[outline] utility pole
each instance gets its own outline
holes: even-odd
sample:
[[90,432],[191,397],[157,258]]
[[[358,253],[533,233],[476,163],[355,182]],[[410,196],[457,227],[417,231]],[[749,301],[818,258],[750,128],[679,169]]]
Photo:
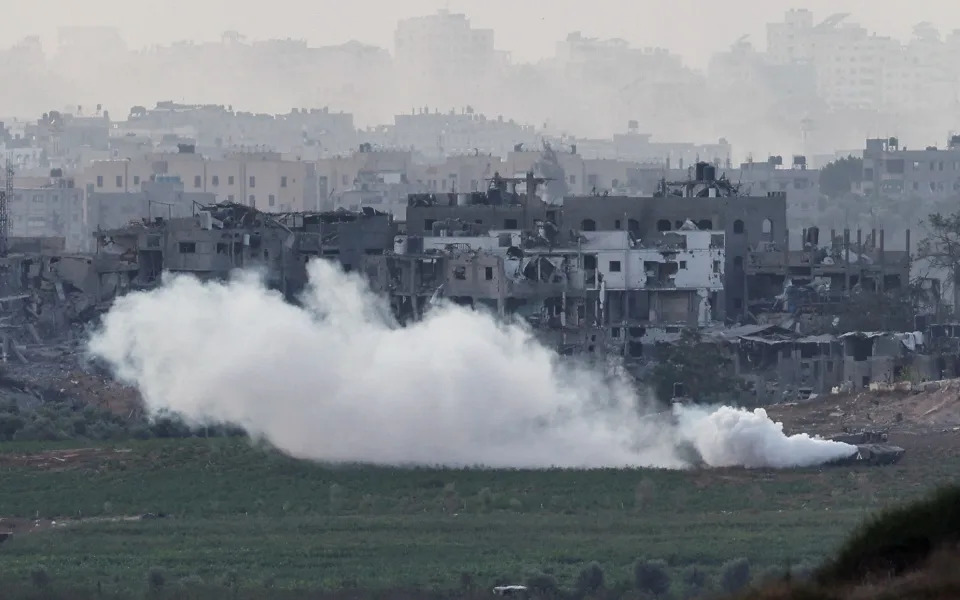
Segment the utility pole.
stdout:
[[8,236],[9,232],[8,217],[8,203],[13,195],[13,182],[14,170],[12,162],[8,155],[5,162],[5,184],[3,192],[0,195],[0,257],[5,257],[8,253]]

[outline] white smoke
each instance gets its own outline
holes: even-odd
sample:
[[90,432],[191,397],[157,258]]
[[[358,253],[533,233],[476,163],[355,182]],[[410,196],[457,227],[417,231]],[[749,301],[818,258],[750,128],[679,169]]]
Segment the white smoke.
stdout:
[[853,447],[799,436],[788,437],[761,411],[754,413],[725,408],[712,413],[682,409],[675,415],[643,414],[644,404],[623,377],[607,375],[570,363],[536,342],[528,328],[500,322],[486,314],[448,305],[432,310],[422,322],[399,328],[385,304],[359,278],[319,259],[308,264],[309,284],[299,307],[288,303],[277,293],[267,290],[255,273],[239,274],[229,282],[203,282],[188,276],[169,276],[156,291],[133,293],[117,300],[88,346],[93,355],[109,362],[120,378],[138,386],[149,409],[174,411],[193,422],[234,422],[293,456],[323,461],[501,467],[601,467],[644,466],[676,468],[687,466],[680,447],[692,445],[709,466],[804,466],[851,454]]

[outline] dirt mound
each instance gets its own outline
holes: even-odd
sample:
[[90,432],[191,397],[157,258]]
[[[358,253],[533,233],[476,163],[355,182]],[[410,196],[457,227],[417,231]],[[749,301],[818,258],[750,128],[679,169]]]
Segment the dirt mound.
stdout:
[[832,435],[848,430],[871,429],[886,429],[892,432],[911,434],[923,434],[939,432],[960,431],[960,379],[934,382],[902,389],[863,391],[822,396],[803,402],[782,404],[769,407],[768,414],[776,420],[781,421],[789,432],[802,431],[824,435]]

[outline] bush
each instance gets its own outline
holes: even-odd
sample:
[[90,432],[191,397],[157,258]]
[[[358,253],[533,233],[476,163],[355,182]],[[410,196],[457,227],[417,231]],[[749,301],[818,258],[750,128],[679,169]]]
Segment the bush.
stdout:
[[580,570],[577,580],[576,587],[579,592],[584,593],[594,593],[602,588],[604,584],[604,573],[602,568],[597,562],[593,562]]
[[49,585],[51,578],[48,572],[44,566],[40,565],[31,570],[30,577],[33,585],[38,588],[44,588]]
[[749,585],[751,578],[751,573],[749,561],[745,558],[739,558],[726,562],[721,569],[721,584],[723,591],[733,594],[739,591]]
[[17,432],[23,428],[26,424],[23,418],[18,414],[3,411],[0,415],[0,440],[7,441],[13,439]]
[[659,560],[638,560],[634,566],[634,579],[635,585],[638,590],[658,597],[664,595],[670,590],[671,580],[666,562]]
[[549,574],[543,573],[537,573],[526,577],[525,584],[534,595],[541,598],[551,598],[556,596],[558,591],[558,584],[556,578]]
[[953,486],[937,490],[927,498],[902,507],[882,512],[862,525],[847,541],[833,560],[826,564],[818,574],[818,579],[825,583],[859,582],[871,573],[886,573],[898,575],[918,567],[939,547],[957,543],[960,539],[960,487]]
[[166,576],[164,571],[158,567],[153,567],[148,571],[147,580],[148,586],[151,591],[156,592],[162,590],[166,582]]

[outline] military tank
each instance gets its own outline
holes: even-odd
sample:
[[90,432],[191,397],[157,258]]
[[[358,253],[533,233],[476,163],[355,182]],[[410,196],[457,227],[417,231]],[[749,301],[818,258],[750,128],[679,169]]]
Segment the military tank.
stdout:
[[849,456],[832,461],[827,465],[842,466],[866,465],[875,466],[890,465],[899,462],[905,453],[905,449],[901,447],[890,444],[878,443],[864,443],[855,445],[853,450]]

